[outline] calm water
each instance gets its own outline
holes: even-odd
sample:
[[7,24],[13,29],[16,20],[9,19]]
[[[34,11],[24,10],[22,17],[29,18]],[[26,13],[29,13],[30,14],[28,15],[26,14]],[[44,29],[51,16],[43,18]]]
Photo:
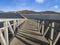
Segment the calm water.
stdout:
[[20,14],[14,13],[0,13],[0,18],[23,18]]
[[[30,19],[36,19],[41,20],[39,19],[44,20],[46,20],[45,25],[45,27],[47,27],[50,19],[51,22],[51,20],[56,22],[55,25],[55,29],[54,27],[55,31],[54,35],[55,33],[55,39],[57,35],[57,34],[60,30],[60,23],[57,22],[60,22],[60,15],[22,15]],[[9,14],[3,15],[5,14],[0,14],[0,18],[24,18],[20,15],[17,16],[17,14],[13,15],[11,14],[7,15]],[[0,21],[0,28],[4,26],[2,21],[1,23]],[[13,22],[14,21],[10,21],[11,25]],[[59,44],[60,42],[59,40],[57,44]],[[50,36],[46,35],[48,36],[48,37]],[[47,37],[46,38],[48,39]]]
[[[12,19],[23,18],[20,14],[14,13],[0,13],[0,20],[1,18],[4,19]],[[2,21],[1,23],[0,21],[0,28],[4,26]],[[13,22],[14,21],[10,21],[11,25]]]
[[24,14],[26,15],[22,15],[30,19],[34,19],[43,20],[59,20],[60,22],[60,15],[56,14],[57,15],[51,14],[52,15],[48,14],[41,14],[43,15],[37,14],[32,14],[34,15],[31,14],[27,15],[29,14]]
[[[28,18],[29,19],[34,19],[41,20],[45,20],[45,27],[46,29],[50,21],[55,21],[55,27],[54,30],[55,28],[54,33],[55,31],[54,36],[54,41],[57,36],[58,32],[60,32],[60,15],[38,15],[40,14],[35,15],[29,14],[31,15],[22,15]],[[50,31],[49,31],[45,37],[48,39],[49,38],[50,38],[49,34],[50,36]],[[59,45],[60,43],[60,39],[59,39],[56,45]],[[52,29],[48,29],[50,30]]]

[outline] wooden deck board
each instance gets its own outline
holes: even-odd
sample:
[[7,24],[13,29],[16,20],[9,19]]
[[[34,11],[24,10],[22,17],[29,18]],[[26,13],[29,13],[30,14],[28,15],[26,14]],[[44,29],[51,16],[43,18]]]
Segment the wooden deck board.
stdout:
[[36,28],[34,26],[34,22],[30,20],[29,20],[25,22],[22,26],[20,30],[18,30],[18,33],[17,33],[15,38],[14,38],[10,44],[11,45],[48,45],[48,41],[44,38],[46,37],[42,37],[40,33],[36,30],[35,31]]

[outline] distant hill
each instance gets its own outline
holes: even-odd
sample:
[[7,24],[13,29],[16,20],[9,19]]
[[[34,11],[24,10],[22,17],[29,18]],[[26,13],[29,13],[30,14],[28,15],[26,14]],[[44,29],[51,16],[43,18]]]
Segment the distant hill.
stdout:
[[46,14],[60,14],[59,12],[51,11],[43,11],[45,12],[41,12],[39,13]]
[[3,11],[0,11],[0,13],[3,13]]
[[27,10],[23,10],[21,11],[17,11],[17,13],[24,14],[60,14],[59,12],[51,11],[45,11],[39,12]]
[[21,10],[23,11],[18,11],[18,13],[23,14],[37,14],[38,12],[26,10]]

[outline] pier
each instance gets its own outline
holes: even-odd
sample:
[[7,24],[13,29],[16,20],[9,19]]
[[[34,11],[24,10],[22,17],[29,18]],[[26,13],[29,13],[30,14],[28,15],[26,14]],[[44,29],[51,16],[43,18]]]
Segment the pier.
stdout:
[[[28,14],[22,15],[24,14],[17,14],[23,16],[21,17],[18,16],[17,18],[13,18],[14,16],[9,18],[2,18],[1,17],[0,22],[3,22],[3,26],[4,27],[0,28],[0,39],[1,45],[56,45],[60,37],[60,33],[58,29],[59,28],[56,28],[57,25],[55,24],[60,24],[59,22],[60,20],[60,15],[50,14],[49,15],[45,14],[36,14],[38,15],[34,14]],[[9,30],[12,35],[12,39],[10,41],[9,38],[10,38],[9,35]],[[12,25],[11,22],[9,21],[13,21]],[[14,15],[16,16],[18,15]],[[11,14],[11,16],[12,16],[12,15]],[[23,17],[23,18],[22,19],[22,17]]]

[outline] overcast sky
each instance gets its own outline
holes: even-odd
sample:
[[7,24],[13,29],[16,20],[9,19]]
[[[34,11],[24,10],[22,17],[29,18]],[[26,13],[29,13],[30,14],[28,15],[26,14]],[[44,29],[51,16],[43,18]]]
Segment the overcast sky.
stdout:
[[15,11],[24,10],[28,10],[41,11],[59,11],[60,13],[60,0],[0,0],[0,10],[7,11]]

